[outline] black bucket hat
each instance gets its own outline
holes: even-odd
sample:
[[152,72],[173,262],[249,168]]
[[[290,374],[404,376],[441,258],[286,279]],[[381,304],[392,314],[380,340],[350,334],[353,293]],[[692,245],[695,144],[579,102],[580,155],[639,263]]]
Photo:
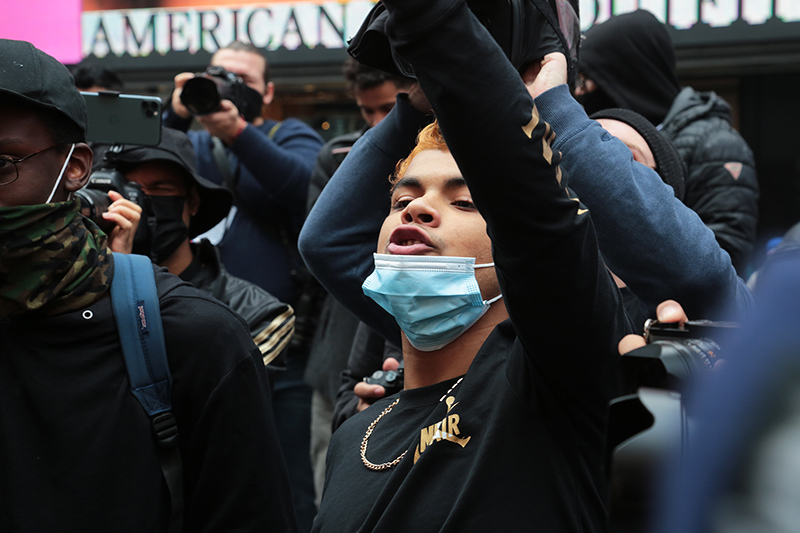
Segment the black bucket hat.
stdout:
[[200,200],[198,212],[192,217],[188,236],[192,238],[209,230],[226,217],[233,203],[233,197],[229,190],[204,178],[197,173],[195,165],[195,153],[190,140],[186,134],[177,130],[162,127],[161,141],[157,146],[122,145],[120,152],[111,151],[112,145],[98,144],[93,146],[95,156],[92,170],[103,168],[114,168],[124,173],[135,166],[147,162],[159,161],[177,164],[197,189]]
[[84,98],[75,86],[73,77],[65,66],[54,58],[38,49],[28,42],[4,39],[0,39],[0,98],[11,97],[40,108],[55,110],[66,116],[78,126],[85,136],[87,128],[87,116]]
[[643,116],[631,110],[618,108],[611,108],[594,113],[589,117],[594,120],[601,119],[613,119],[627,124],[639,133],[645,140],[652,152],[656,163],[656,171],[665,183],[672,187],[677,198],[683,202],[685,191],[685,183],[688,172],[686,164],[680,154],[672,143],[652,125],[652,123]]

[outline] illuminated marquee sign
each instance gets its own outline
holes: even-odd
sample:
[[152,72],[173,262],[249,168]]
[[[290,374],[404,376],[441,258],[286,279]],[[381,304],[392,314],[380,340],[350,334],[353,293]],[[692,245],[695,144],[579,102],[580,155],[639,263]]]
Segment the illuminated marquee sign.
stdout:
[[785,22],[800,22],[800,2],[796,0],[580,0],[580,6],[582,29],[588,29],[592,24],[606,20],[613,14],[621,14],[640,8],[650,11],[662,22],[667,22],[679,30],[690,30],[698,22],[714,28],[728,27],[735,23],[741,23],[745,25],[760,25],[771,19],[775,19]]
[[[145,5],[158,4],[152,7],[125,10],[131,3],[142,4],[143,0],[117,0],[115,5],[124,9],[85,11],[82,15],[83,55],[99,58],[118,56],[145,57],[154,53],[165,55],[171,52],[211,53],[235,40],[249,41],[268,50],[295,50],[302,47],[334,49],[346,47],[347,41],[357,30],[373,5],[371,1],[278,1],[257,4],[227,5],[221,0],[208,7],[185,7],[191,0],[144,1]],[[610,15],[628,12],[640,7],[651,11],[661,20],[669,23],[678,30],[677,34],[699,33],[698,28],[706,29],[727,28],[742,36],[768,23],[776,23],[787,28],[791,26],[796,38],[800,40],[800,0],[580,0],[582,29],[588,29],[592,24],[606,20]],[[206,3],[212,0],[198,0],[197,3]],[[775,32],[763,31],[769,37]]]
[[112,54],[119,56],[123,54],[140,57],[154,53],[165,54],[172,51],[213,52],[235,40],[244,40],[269,50],[283,49],[292,50],[303,47],[343,48],[350,37],[357,31],[373,4],[368,1],[314,3],[308,2],[286,2],[270,4],[181,9],[143,9],[84,12],[82,18],[84,55],[93,55],[99,58]]

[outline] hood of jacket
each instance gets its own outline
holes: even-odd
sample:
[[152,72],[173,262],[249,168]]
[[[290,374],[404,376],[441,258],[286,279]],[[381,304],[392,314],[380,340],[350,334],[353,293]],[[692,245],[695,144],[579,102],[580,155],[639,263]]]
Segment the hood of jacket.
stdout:
[[671,138],[688,125],[701,119],[706,119],[714,117],[723,119],[730,123],[731,119],[731,106],[714,92],[698,92],[690,87],[685,87],[675,99],[672,106],[664,119],[661,130],[666,135]]
[[[679,92],[680,87],[675,70],[676,61],[673,43],[667,27],[651,13],[641,9],[633,12],[612,17],[603,23],[595,25],[586,32],[581,48],[578,66],[579,73],[595,82],[599,89],[606,93],[617,107],[632,110],[642,115],[655,125],[661,123]],[[590,115],[602,109],[585,109]]]

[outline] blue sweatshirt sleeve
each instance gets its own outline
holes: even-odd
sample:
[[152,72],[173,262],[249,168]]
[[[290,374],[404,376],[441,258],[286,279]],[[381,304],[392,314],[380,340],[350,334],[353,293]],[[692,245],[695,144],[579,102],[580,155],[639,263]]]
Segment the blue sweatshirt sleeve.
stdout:
[[407,104],[405,95],[400,94],[395,107],[384,120],[369,130],[358,140],[324,189],[310,213],[300,234],[299,249],[307,266],[324,287],[331,294],[358,318],[389,341],[399,345],[399,328],[394,318],[363,293],[361,286],[374,267],[372,254],[376,251],[380,228],[390,209],[390,178],[398,161],[406,157],[414,146],[416,135],[431,119]]
[[249,172],[241,172],[238,186],[240,201],[244,202],[251,212],[260,213],[287,213],[301,220],[305,215],[308,186],[314,162],[323,143],[322,139],[310,127],[295,119],[286,119],[280,125],[271,139],[266,128],[259,128],[249,124],[229,148]]
[[566,85],[546,91],[535,100],[542,117],[550,123],[556,135],[553,148],[563,153],[562,167],[569,181],[569,185],[590,209],[595,226],[600,249],[609,268],[623,280],[648,308],[654,317],[656,305],[667,299],[674,299],[682,305],[691,318],[730,318],[729,314],[739,315],[750,310],[755,303],[751,292],[737,275],[729,256],[718,244],[712,231],[707,228],[698,215],[674,197],[672,189],[652,170],[634,160],[628,147],[604,130],[597,122],[589,119],[583,109],[571,96]]

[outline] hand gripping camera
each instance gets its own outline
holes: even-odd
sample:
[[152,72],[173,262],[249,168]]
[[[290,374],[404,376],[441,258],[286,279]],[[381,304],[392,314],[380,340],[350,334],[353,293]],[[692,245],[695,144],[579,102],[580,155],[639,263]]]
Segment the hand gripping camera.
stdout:
[[[122,145],[115,145],[104,155],[104,161],[108,163],[92,173],[86,186],[75,193],[80,202],[80,210],[82,215],[91,220],[104,232],[108,235],[114,228],[116,224],[107,220],[102,216],[113,202],[108,195],[108,191],[116,191],[126,199],[142,207],[143,212],[147,212],[147,197],[142,191],[140,185],[134,182],[129,182],[120,171],[112,166],[110,162],[115,150],[121,150]],[[134,239],[135,243],[144,238],[147,232],[147,224],[140,224]]]
[[192,114],[201,115],[212,113],[218,111],[222,100],[226,99],[231,101],[237,108],[242,116],[249,122],[261,115],[262,101],[262,95],[246,85],[242,78],[220,66],[209,66],[204,73],[198,73],[186,82],[180,94],[180,100]]
[[737,324],[730,322],[688,321],[683,325],[648,320],[645,326],[647,345],[623,355],[620,359],[620,369],[626,394],[610,402],[607,433],[606,470],[611,480],[612,489],[609,502],[609,523],[612,530],[643,530],[653,501],[653,479],[657,478],[657,468],[663,458],[680,451],[690,442],[696,428],[692,413],[680,396],[686,386],[710,374],[721,355],[720,342],[727,346],[736,341]]
[[377,370],[370,376],[364,377],[363,381],[371,385],[378,385],[383,386],[386,392],[385,396],[389,396],[402,390],[404,385],[404,362],[401,361],[397,370],[396,371],[388,370],[390,371]]
[[738,324],[731,322],[718,322],[705,320],[688,321],[682,326],[676,323],[663,323],[649,319],[645,325],[645,338],[648,344],[623,356],[620,361],[621,370],[631,388],[644,386],[676,391],[680,391],[690,382],[713,370],[715,364],[720,358],[720,338],[725,339],[738,330]]

